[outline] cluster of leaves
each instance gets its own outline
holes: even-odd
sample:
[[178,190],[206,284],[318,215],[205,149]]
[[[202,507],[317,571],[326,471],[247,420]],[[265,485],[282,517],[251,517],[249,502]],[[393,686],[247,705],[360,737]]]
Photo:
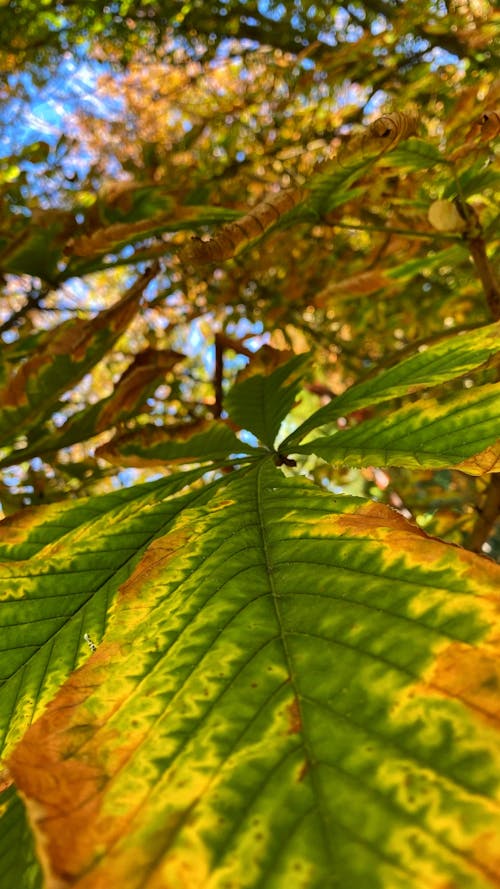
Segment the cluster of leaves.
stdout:
[[[8,767],[3,813],[2,886],[116,884],[138,889],[149,885],[309,886],[427,886],[446,878],[478,888],[491,885],[497,855],[491,837],[498,837],[497,652],[489,614],[500,572],[492,563],[427,536],[388,508],[357,497],[337,498],[298,478],[285,478],[275,464],[292,464],[289,454],[306,450],[341,460],[346,450],[362,461],[397,444],[392,460],[403,465],[460,465],[463,471],[480,472],[484,461],[495,462],[493,443],[498,429],[488,405],[492,386],[483,386],[439,406],[424,391],[487,362],[494,353],[500,330],[498,323],[430,349],[344,392],[337,409],[326,406],[281,442],[278,432],[299,391],[305,358],[263,349],[225,398],[230,422],[255,434],[257,447],[244,444],[222,420],[178,443],[162,431],[149,448],[139,439],[140,459],[196,461],[197,468],[108,495],[21,512],[11,518],[2,548],[2,744]],[[365,423],[368,434],[351,443],[348,430],[297,444],[306,434],[369,402],[379,403],[422,389],[424,394],[393,415]],[[25,799],[36,844],[43,847],[45,883],[12,779]],[[118,445],[118,457],[138,452],[131,438]],[[476,430],[466,442],[458,415]],[[208,481],[206,470],[233,469]]]
[[375,2],[304,6],[292,2],[69,2],[0,1],[0,65],[6,73],[4,122],[30,79],[43,84],[63,53],[103,65],[96,93],[104,112],[99,118],[82,109],[57,139],[17,146],[0,161],[0,268],[3,278],[0,371],[0,497],[5,517],[0,527],[0,889],[117,886],[127,889],[335,889],[432,889],[445,886],[484,889],[498,884],[500,809],[498,630],[495,626],[499,568],[479,552],[500,549],[493,527],[500,503],[499,386],[500,289],[496,277],[499,175],[493,164],[500,124],[491,42],[494,20],[487,1],[418,4]]

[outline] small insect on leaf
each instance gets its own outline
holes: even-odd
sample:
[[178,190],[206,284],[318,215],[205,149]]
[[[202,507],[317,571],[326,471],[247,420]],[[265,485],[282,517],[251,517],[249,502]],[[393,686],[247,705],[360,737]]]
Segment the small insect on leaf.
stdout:
[[97,649],[97,645],[93,642],[88,633],[85,633],[83,638],[87,643],[89,647],[91,652],[94,653]]
[[236,221],[224,225],[214,237],[205,241],[198,238],[193,238],[189,245],[182,251],[182,260],[193,265],[198,265],[216,262],[222,262],[233,257],[239,247],[247,243],[262,234],[280,219],[282,215],[292,209],[305,198],[303,190],[299,188],[293,188],[278,193],[267,198],[257,205],[252,211]]

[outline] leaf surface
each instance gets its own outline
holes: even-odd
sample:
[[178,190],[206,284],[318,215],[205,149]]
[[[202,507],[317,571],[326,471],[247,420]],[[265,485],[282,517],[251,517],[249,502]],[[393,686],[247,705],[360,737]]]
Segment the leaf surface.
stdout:
[[186,486],[196,481],[205,470],[196,470],[144,486],[134,493],[97,498],[63,506],[59,504],[23,513],[1,524],[5,551],[10,560],[0,565],[0,749],[13,744],[44,707],[73,669],[88,656],[88,646],[84,639],[85,632],[98,642],[108,619],[108,612],[118,587],[130,573],[141,552],[157,534],[161,534],[186,503],[207,495],[195,488],[182,493]]
[[106,444],[97,449],[96,453],[111,462],[124,466],[142,466],[179,463],[218,461],[228,458],[233,454],[250,454],[256,450],[244,444],[224,422],[212,420],[200,420],[176,425],[170,428],[166,426],[159,427],[152,424],[114,438]]
[[311,431],[361,408],[411,394],[425,387],[432,387],[470,372],[488,361],[499,353],[500,333],[500,321],[496,323],[457,335],[427,348],[370,378],[351,387],[328,404],[314,413],[280,444],[283,450],[289,450]]
[[447,163],[446,157],[442,155],[438,148],[429,142],[415,137],[413,137],[397,146],[391,154],[389,159],[391,164],[397,167],[402,167],[411,170],[420,170],[434,168],[439,164]]
[[[301,480],[287,479],[266,460],[258,469],[228,477],[206,502],[192,507],[151,544],[120,591],[104,641],[64,687],[10,756],[9,767],[26,800],[37,838],[46,845],[46,880],[80,889],[106,885],[127,889],[257,887],[380,889],[436,889],[445,885],[482,889],[498,885],[500,794],[498,634],[493,629],[500,569],[488,560],[429,537],[390,509],[355,498],[337,498]],[[96,539],[91,526],[78,543]],[[127,517],[121,516],[121,531],[127,534]]]
[[[36,857],[33,842],[33,835],[27,820],[24,806],[14,787],[7,785],[0,793],[0,816],[2,827],[0,834],[0,859],[2,863],[0,875],[0,889],[11,889],[16,886],[26,889],[43,889],[42,876],[40,865]],[[0,786],[2,783],[2,773],[0,773]]]
[[[387,416],[365,421],[356,426],[311,441],[297,448],[298,453],[314,453],[328,461],[356,466],[392,466],[441,468],[452,467],[458,464],[463,471],[473,475],[484,473],[482,461],[471,459],[496,443],[500,436],[500,384],[492,384],[465,391],[443,403],[431,398],[425,398],[403,407]],[[488,457],[488,472],[499,468],[498,463]]]
[[[225,399],[224,405],[232,420],[243,428],[253,433],[263,445],[272,448],[282,422],[291,409],[300,390],[302,372],[309,358],[308,354],[299,354],[288,360],[289,353],[263,347],[243,373],[243,378],[232,387]],[[270,366],[261,367],[266,355],[270,357]]]

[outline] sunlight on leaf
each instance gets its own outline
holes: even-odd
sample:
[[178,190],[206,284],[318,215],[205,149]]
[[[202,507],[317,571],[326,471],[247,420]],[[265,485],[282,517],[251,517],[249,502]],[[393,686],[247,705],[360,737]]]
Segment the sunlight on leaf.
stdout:
[[[148,548],[119,593],[106,636],[84,667],[74,674],[10,756],[9,767],[25,798],[37,838],[47,848],[46,876],[55,883],[63,874],[71,886],[122,885],[135,889],[148,885],[153,868],[157,886],[179,880],[186,887],[241,885],[246,887],[300,885],[321,889],[326,885],[410,889],[447,884],[482,889],[490,886],[500,852],[500,793],[498,775],[498,644],[490,630],[500,569],[483,559],[430,538],[389,509],[354,498],[335,498],[300,480],[288,480],[267,464],[241,477],[230,478],[205,504],[190,508]],[[96,539],[90,525],[87,539]]]

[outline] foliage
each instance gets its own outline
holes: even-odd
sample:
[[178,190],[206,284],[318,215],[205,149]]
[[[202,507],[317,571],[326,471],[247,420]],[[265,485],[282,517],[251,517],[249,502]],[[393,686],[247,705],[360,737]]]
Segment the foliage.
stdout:
[[0,64],[6,75],[0,125],[5,143],[11,113],[29,102],[33,85],[63,91],[68,62],[95,83],[94,102],[65,117],[63,128],[24,141],[13,134],[0,166],[0,266],[3,284],[0,368],[0,554],[0,858],[0,889],[119,886],[125,889],[331,889],[385,889],[498,886],[499,820],[497,564],[500,542],[498,349],[499,333],[497,140],[500,126],[492,44],[495,14],[486,2],[361,3],[320,5],[182,2],[40,3],[0,1]]

